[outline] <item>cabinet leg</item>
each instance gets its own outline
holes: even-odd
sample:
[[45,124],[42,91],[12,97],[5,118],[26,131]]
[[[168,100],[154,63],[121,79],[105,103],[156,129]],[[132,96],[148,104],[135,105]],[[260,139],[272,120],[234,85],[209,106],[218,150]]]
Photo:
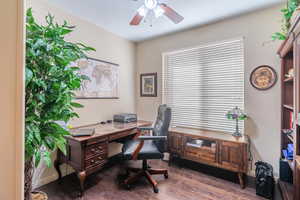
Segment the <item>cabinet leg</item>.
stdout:
[[244,175],[243,173],[238,173],[239,182],[240,184],[240,186],[243,190],[245,188],[245,184]]
[[86,172],[84,171],[82,171],[77,174],[77,175],[80,182],[81,197],[82,196],[84,195],[84,185],[86,177]]
[[62,176],[62,174],[60,168],[60,163],[57,159],[56,161],[55,159],[54,166],[58,174],[58,180],[61,180]]

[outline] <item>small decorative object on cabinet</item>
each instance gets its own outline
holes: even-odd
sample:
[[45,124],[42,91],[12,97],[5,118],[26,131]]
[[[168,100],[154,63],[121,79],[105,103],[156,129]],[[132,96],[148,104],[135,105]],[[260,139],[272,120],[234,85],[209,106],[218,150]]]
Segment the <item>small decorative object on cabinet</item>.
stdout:
[[269,89],[274,86],[277,81],[277,76],[276,72],[272,67],[265,65],[257,67],[253,70],[250,76],[250,81],[253,87],[259,90],[265,90]]
[[147,73],[145,74],[141,74],[140,77],[140,93],[141,97],[157,97],[157,73]]
[[233,137],[232,135],[220,132],[195,129],[189,128],[176,127],[169,130],[169,135],[168,140],[170,156],[169,162],[171,163],[174,157],[181,158],[204,164],[211,166],[225,169],[237,173],[240,183],[241,188],[245,187],[244,175],[248,172],[248,141],[247,137],[243,136],[239,137]]
[[285,77],[288,78],[293,78],[294,76],[294,69],[292,68],[290,69],[289,69],[287,74],[285,74]]
[[247,116],[240,108],[236,107],[233,109],[228,111],[226,115],[227,117],[227,119],[232,120],[236,120],[236,129],[234,133],[233,134],[234,137],[241,137],[242,135],[240,131],[239,130],[239,124],[238,124],[240,120],[244,120],[247,119]]
[[278,51],[278,53],[281,59],[281,101],[281,145],[280,150],[281,154],[279,155],[280,159],[280,179],[278,182],[284,200],[300,200],[300,175],[299,171],[300,147],[300,125],[299,121],[300,117],[300,78],[300,34],[299,36],[300,28],[300,19],[298,14],[295,22],[291,27],[287,35],[287,39],[283,42]]

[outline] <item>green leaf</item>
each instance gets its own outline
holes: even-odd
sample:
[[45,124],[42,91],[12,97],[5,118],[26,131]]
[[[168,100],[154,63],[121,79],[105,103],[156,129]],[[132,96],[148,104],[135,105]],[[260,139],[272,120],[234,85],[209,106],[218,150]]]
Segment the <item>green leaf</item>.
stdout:
[[35,159],[34,164],[35,162],[35,167],[37,168],[40,162],[41,158],[41,152],[40,151],[36,151],[35,154]]
[[66,142],[64,138],[61,138],[56,141],[56,142],[58,149],[62,152],[63,152],[64,155],[68,154],[66,152]]
[[78,103],[72,102],[71,105],[72,107],[79,108],[83,108],[84,106]]
[[33,73],[29,68],[25,67],[25,74],[26,78],[25,85],[26,87],[31,80],[32,80],[33,74]]
[[43,153],[43,158],[48,168],[49,167],[50,168],[52,163],[51,158],[51,156],[49,152],[47,151]]
[[61,34],[64,35],[71,33],[73,30],[64,28],[64,29],[61,30]]

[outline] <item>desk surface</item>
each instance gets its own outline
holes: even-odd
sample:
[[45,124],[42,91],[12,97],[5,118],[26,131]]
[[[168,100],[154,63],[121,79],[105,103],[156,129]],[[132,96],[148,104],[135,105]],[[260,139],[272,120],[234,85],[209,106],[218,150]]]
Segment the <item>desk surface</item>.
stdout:
[[91,128],[92,130],[94,127],[95,131],[94,135],[90,136],[79,136],[81,137],[66,136],[70,139],[75,140],[81,142],[87,140],[93,139],[93,138],[109,136],[109,135],[134,129],[135,128],[143,126],[148,126],[152,125],[152,123],[148,121],[146,121],[138,120],[137,122],[129,123],[121,123],[115,122],[108,124],[99,124],[101,123],[92,124],[76,127],[72,128],[74,129],[78,129],[80,128],[87,129]]

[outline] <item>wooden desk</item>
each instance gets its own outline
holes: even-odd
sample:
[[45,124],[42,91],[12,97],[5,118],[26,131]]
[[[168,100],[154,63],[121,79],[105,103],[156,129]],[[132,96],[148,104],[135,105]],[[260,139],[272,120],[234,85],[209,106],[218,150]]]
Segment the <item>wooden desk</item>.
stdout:
[[59,176],[59,179],[61,179],[61,172],[59,167],[63,162],[73,167],[77,174],[80,182],[81,193],[84,194],[84,183],[87,175],[89,175],[102,168],[108,159],[108,143],[137,133],[136,127],[152,125],[150,122],[143,121],[139,121],[134,123],[115,123],[102,125],[100,124],[93,124],[84,126],[76,127],[73,129],[84,128],[95,128],[95,134],[92,136],[74,137],[70,136],[66,136],[67,144],[67,155],[64,155],[62,152],[58,151],[56,160],[54,164]]

